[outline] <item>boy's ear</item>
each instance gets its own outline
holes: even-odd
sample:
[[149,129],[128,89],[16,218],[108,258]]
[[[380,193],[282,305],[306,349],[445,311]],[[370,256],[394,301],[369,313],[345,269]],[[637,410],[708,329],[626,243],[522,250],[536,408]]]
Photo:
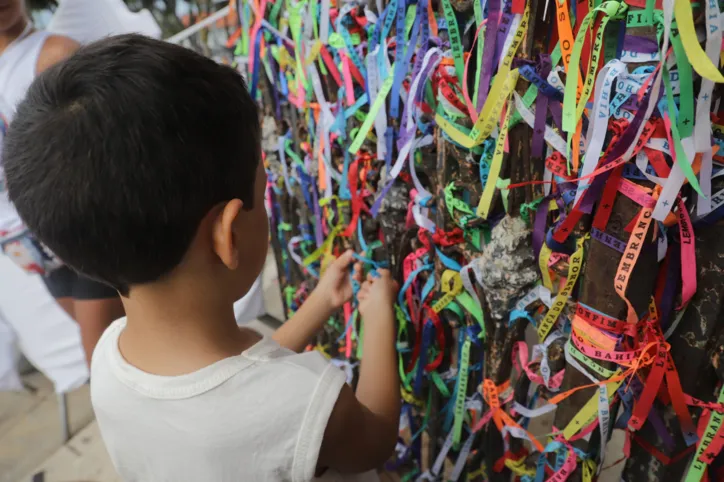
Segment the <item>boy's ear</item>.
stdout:
[[233,270],[237,268],[239,263],[239,251],[237,245],[237,238],[235,240],[234,225],[239,215],[244,203],[238,199],[233,199],[224,205],[219,213],[214,220],[212,235],[213,248],[215,252],[220,259],[229,269]]

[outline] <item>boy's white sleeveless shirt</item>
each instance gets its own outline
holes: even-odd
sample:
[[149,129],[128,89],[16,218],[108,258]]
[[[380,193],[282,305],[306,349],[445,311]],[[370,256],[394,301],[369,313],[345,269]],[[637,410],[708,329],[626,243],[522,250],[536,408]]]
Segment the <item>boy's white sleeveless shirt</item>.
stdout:
[[243,481],[265,482],[269,481],[298,482],[314,480],[335,481],[376,481],[377,475],[342,476],[329,471],[317,480],[313,477],[326,424],[345,380],[345,374],[316,352],[297,354],[281,347],[271,339],[265,338],[239,355],[225,359],[190,374],[172,377],[154,375],[141,371],[125,361],[118,348],[118,339],[126,324],[126,319],[119,319],[106,330],[94,352],[91,371],[91,392],[93,405],[103,439],[119,475],[124,481],[163,482],[197,481],[210,482]]

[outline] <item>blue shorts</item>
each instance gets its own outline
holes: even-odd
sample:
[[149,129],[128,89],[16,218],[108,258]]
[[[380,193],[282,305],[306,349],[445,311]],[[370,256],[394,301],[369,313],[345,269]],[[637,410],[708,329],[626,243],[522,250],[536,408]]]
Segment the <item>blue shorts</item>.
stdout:
[[69,297],[78,300],[91,300],[115,298],[119,296],[118,292],[109,286],[100,282],[91,279],[77,273],[66,265],[51,272],[43,278],[45,284],[51,294],[55,298],[64,298]]

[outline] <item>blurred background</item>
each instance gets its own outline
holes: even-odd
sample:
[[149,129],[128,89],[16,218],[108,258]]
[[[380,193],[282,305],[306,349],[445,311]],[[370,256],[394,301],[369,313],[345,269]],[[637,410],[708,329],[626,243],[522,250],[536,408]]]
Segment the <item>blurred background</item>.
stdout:
[[[138,24],[139,21],[148,25],[155,23],[160,33],[160,38],[169,38],[215,13],[222,9],[228,10],[228,14],[220,18],[206,29],[189,37],[187,41],[193,48],[213,57],[228,57],[227,41],[238,28],[238,18],[233,9],[227,9],[229,0],[26,0],[27,9],[37,27],[76,37],[94,35],[99,28],[95,26],[100,17],[105,17],[107,21]],[[82,42],[87,38],[75,38]],[[68,28],[77,32],[67,32]]]

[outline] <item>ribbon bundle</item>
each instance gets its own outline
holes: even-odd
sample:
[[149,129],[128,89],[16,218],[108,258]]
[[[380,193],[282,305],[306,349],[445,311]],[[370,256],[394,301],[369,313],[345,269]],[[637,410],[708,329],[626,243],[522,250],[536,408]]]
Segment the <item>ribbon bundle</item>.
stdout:
[[[714,225],[723,215],[724,114],[720,107],[724,17],[716,0],[694,3],[684,0],[550,0],[398,0],[367,2],[324,0],[252,0],[236,5],[241,25],[236,53],[243,60],[252,93],[263,105],[265,164],[269,178],[267,194],[287,311],[294,312],[334,255],[351,246],[369,270],[390,266],[402,282],[396,310],[404,428],[393,467],[407,479],[486,480],[512,473],[522,481],[594,480],[603,468],[607,442],[614,428],[626,431],[625,453],[644,453],[666,466],[687,457],[686,481],[714,479],[723,442],[724,392],[716,398],[717,379],[711,378],[704,402],[684,389],[693,385],[676,369],[679,356],[669,341],[704,288],[697,286],[698,249],[694,229]],[[316,346],[354,376],[364,326],[352,303],[330,323]],[[547,414],[556,417],[552,428],[534,437],[528,423]],[[421,438],[428,431],[435,461],[422,460]],[[527,326],[533,327],[539,341],[531,349],[522,339]],[[513,218],[526,227],[519,236],[506,227]]]

